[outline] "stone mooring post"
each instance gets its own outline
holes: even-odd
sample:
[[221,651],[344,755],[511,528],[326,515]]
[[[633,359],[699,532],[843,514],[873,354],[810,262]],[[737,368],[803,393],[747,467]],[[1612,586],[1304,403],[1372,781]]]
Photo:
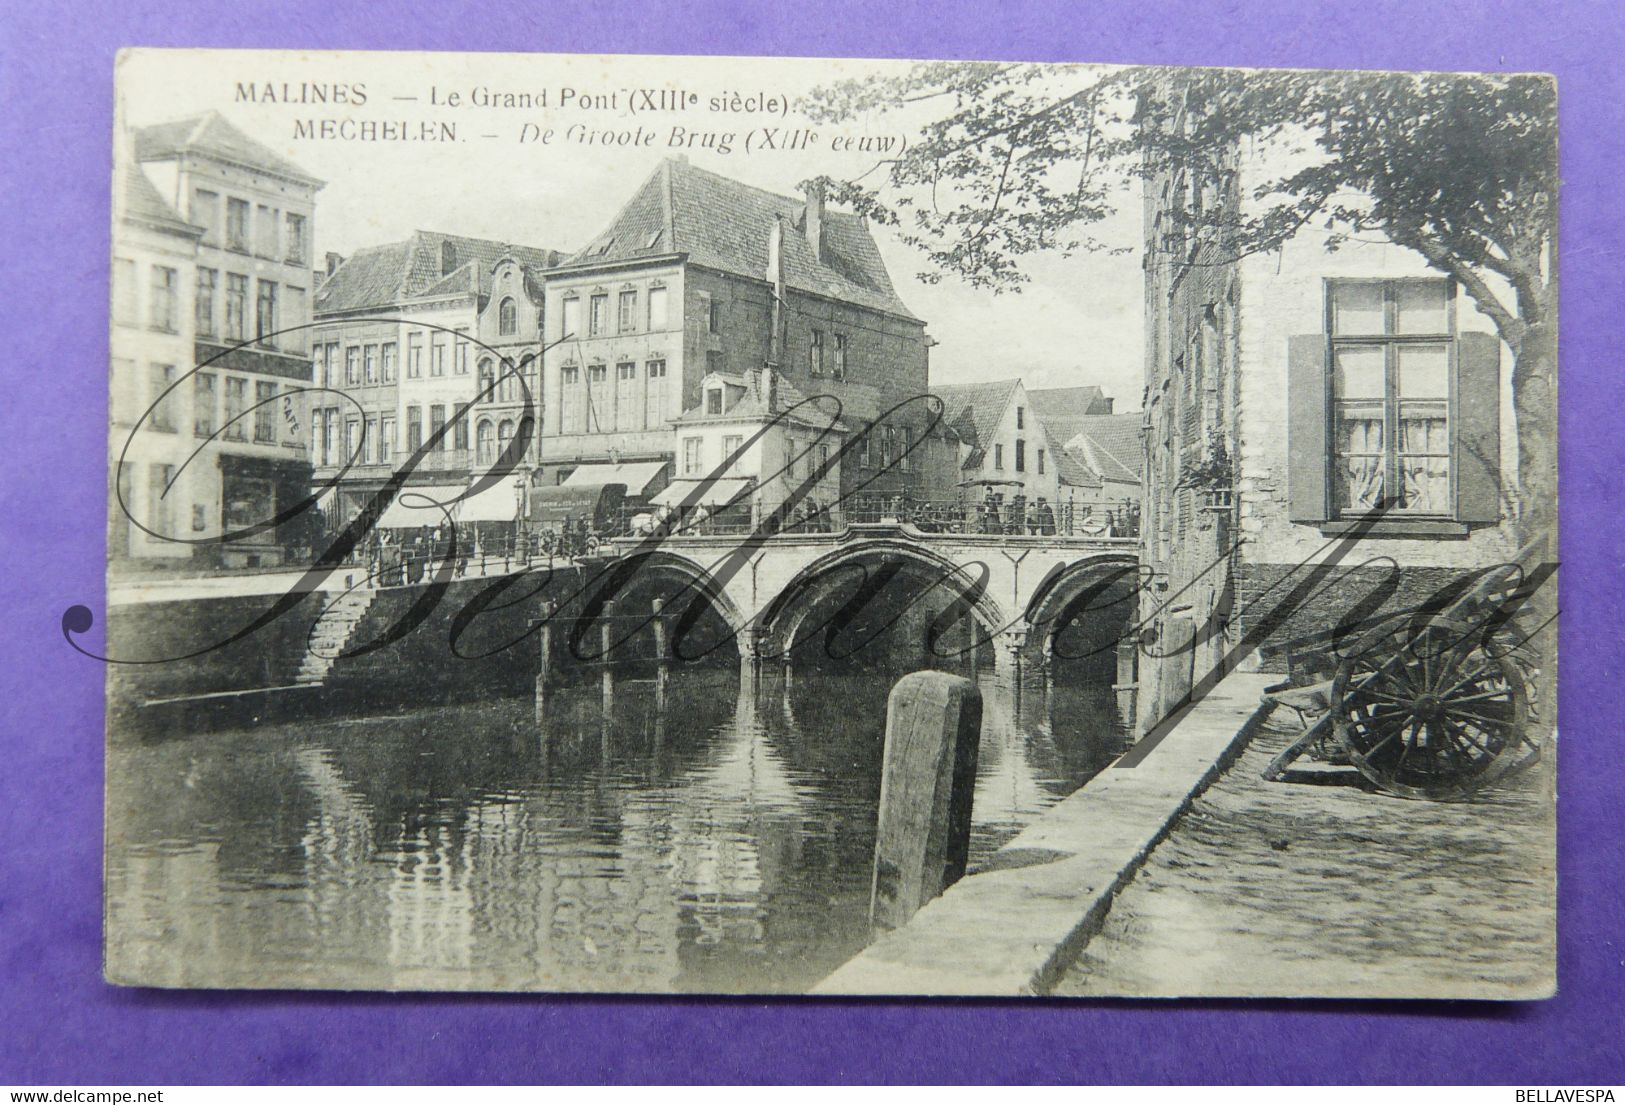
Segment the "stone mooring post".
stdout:
[[904,676],[892,689],[888,701],[878,828],[875,848],[870,909],[871,925],[885,930],[900,927],[919,909],[964,875],[967,862],[983,698],[973,681],[944,672],[920,671]]

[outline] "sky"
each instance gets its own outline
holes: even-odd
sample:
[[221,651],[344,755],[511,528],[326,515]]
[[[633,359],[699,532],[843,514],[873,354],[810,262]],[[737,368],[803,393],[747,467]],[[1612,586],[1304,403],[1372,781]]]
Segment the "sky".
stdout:
[[[875,168],[876,152],[833,147],[882,138],[913,140],[923,107],[877,114],[846,124],[812,124],[798,117],[793,104],[806,91],[838,79],[899,72],[908,64],[884,61],[493,54],[336,53],[136,50],[122,54],[117,73],[118,107],[127,126],[140,126],[210,110],[327,183],[317,195],[313,256],[403,239],[419,228],[572,252],[596,236],[663,157],[685,152],[693,164],[772,191],[793,195],[798,181],[820,174],[846,180]],[[929,259],[882,227],[871,228],[899,293],[939,344],[931,351],[934,384],[1021,377],[1029,388],[1099,384],[1123,412],[1138,409],[1142,385],[1143,304],[1138,197],[1124,191],[1119,213],[1093,229],[1097,238],[1128,252],[1029,256],[1021,266],[1030,279],[1019,292],[993,293],[946,277],[936,285],[917,278]],[[296,128],[347,119],[394,123],[415,134],[427,123],[452,123],[455,142],[368,141],[301,137]],[[278,100],[306,85],[343,86],[352,101],[360,85],[365,104],[266,102],[266,85]],[[651,107],[639,90],[681,98],[676,111]],[[776,149],[760,145],[764,127],[777,130]],[[254,86],[258,99],[246,100],[239,86]]]

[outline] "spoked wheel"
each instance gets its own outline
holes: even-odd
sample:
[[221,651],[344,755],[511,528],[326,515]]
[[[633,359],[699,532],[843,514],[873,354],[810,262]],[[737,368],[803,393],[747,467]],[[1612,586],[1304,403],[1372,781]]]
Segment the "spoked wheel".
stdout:
[[1420,626],[1407,618],[1383,625],[1365,637],[1338,666],[1331,697],[1337,737],[1360,773],[1383,790],[1409,798],[1460,799],[1504,774],[1523,759],[1528,711],[1527,688],[1520,668],[1492,644],[1487,649],[1480,630],[1463,622],[1435,620]]

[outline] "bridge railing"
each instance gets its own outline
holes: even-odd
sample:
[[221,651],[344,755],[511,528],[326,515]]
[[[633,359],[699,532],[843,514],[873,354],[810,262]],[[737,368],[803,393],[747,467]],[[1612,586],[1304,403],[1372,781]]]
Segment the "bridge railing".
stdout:
[[[854,524],[905,523],[927,533],[1041,537],[1045,536],[1138,538],[1141,508],[1136,500],[1058,504],[1027,502],[1020,499],[968,501],[963,498],[860,495],[830,507],[803,506],[771,528],[777,534],[823,534],[843,532]],[[606,538],[640,536],[656,533],[671,537],[743,536],[756,532],[761,524],[744,505],[717,512],[691,508],[679,514],[631,506],[606,519],[602,536]]]

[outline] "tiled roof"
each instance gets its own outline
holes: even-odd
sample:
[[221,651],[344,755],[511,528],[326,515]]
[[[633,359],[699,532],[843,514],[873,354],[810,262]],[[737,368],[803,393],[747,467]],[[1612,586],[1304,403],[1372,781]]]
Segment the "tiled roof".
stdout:
[[666,159],[627,202],[607,229],[565,264],[594,264],[676,253],[686,254],[691,263],[758,280],[767,280],[768,245],[775,216],[784,220],[784,265],[787,286],[914,319],[896,293],[865,220],[852,213],[826,208],[823,223],[823,259],[816,258],[804,234],[806,199],[772,193],[696,167],[678,159]]
[[1110,413],[1111,401],[1105,397],[1101,387],[1094,385],[1060,388],[1028,389],[1027,396],[1033,412],[1045,426],[1062,441],[1068,441],[1079,431],[1081,420],[1091,416],[1101,416]]
[[142,169],[136,164],[127,164],[122,170],[120,185],[123,218],[143,223],[163,230],[200,237],[204,229],[187,222],[165,201]]
[[973,446],[979,452],[968,459],[967,466],[972,466],[981,451],[987,447],[1020,382],[1018,378],[974,384],[952,385],[933,385],[929,392],[943,402],[943,424],[955,431],[963,443]]
[[1066,448],[1044,427],[1042,431],[1046,447],[1061,483],[1075,487],[1099,487],[1102,483],[1101,478],[1093,471],[1084,458]]
[[[346,259],[317,292],[315,311],[332,312],[393,305],[404,299],[466,292],[472,287],[471,266],[477,270],[482,291],[489,290],[490,269],[504,256],[512,256],[529,274],[557,262],[557,251],[421,230],[406,241],[362,248]],[[450,246],[452,271],[444,272],[446,247]]]
[[404,287],[410,253],[410,242],[398,242],[384,245],[364,247],[345,259],[334,273],[320,287],[314,301],[314,310],[318,312],[333,312],[394,304],[404,297]]
[[139,128],[135,134],[135,155],[141,161],[163,159],[187,152],[205,154],[240,165],[262,168],[279,175],[317,186],[323,183],[300,167],[247,135],[224,119],[218,112],[210,111],[200,115]]
[[1143,454],[1140,412],[1130,413],[1088,417],[1082,420],[1078,432],[1066,442],[1068,450],[1081,453],[1090,465],[1106,479],[1140,482]]

